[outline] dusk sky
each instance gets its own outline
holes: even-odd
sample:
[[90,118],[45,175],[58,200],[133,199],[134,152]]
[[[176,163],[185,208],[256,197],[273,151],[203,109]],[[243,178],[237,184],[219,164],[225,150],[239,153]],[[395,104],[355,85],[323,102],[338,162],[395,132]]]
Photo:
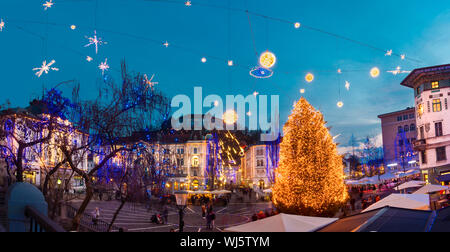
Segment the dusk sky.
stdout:
[[[372,1],[350,0],[341,1],[265,0],[192,0],[192,7],[185,6],[184,1],[120,0],[55,0],[52,7],[44,11],[43,0],[0,0],[0,18],[6,23],[0,35],[0,104],[9,99],[13,106],[27,106],[30,100],[41,95],[43,86],[48,88],[68,79],[80,81],[82,98],[89,99],[96,97],[98,83],[102,81],[102,73],[97,67],[106,57],[111,68],[107,73],[112,79],[120,80],[120,61],[125,58],[131,71],[155,75],[156,87],[170,97],[179,94],[192,95],[194,87],[201,86],[204,94],[233,95],[249,95],[255,91],[265,95],[280,95],[280,117],[283,125],[290,113],[293,102],[301,98],[300,89],[306,89],[305,96],[311,104],[322,111],[333,135],[342,135],[336,140],[346,147],[352,132],[358,140],[370,136],[380,140],[381,125],[377,115],[403,109],[413,106],[413,91],[399,85],[406,74],[393,75],[387,72],[399,66],[404,70],[450,63],[450,1],[444,0],[382,0]],[[266,79],[256,79],[249,75],[249,69],[257,65],[254,44],[258,53],[269,50],[276,54],[277,60],[273,77]],[[387,56],[381,51],[306,28],[311,27],[350,38],[387,51],[391,49],[395,55]],[[32,69],[40,66],[44,60],[55,60],[58,71],[51,71],[38,79]],[[271,17],[300,23],[305,26],[297,30],[292,24],[250,15],[251,31],[246,13],[235,9],[248,10]],[[93,46],[84,47],[88,42],[85,36],[93,36],[94,30],[107,44],[101,45],[97,55]],[[369,72],[372,67],[379,67],[382,74],[377,78],[371,78]],[[307,72],[315,73],[315,80],[308,84],[304,78]],[[340,99],[345,103],[341,109],[335,105]],[[231,59],[236,65],[232,67],[227,66],[227,59]],[[345,87],[345,80],[351,83],[349,92]],[[407,60],[401,60],[398,54],[406,54]],[[87,56],[93,57],[93,62],[86,61]],[[201,63],[201,57],[206,57],[207,63]],[[162,46],[165,41],[169,43],[169,47]],[[63,89],[69,94],[70,86]],[[342,68],[342,75],[336,72]]]

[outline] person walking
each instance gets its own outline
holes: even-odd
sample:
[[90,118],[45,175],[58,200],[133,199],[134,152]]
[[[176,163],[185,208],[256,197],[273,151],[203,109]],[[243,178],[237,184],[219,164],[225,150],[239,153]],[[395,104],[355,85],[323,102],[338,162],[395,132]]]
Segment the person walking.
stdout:
[[205,219],[206,215],[206,207],[203,203],[201,207],[202,209],[202,218]]
[[212,230],[215,228],[215,224],[216,214],[213,212],[210,213],[211,225],[210,223],[211,227],[211,231]]
[[96,225],[97,225],[98,221],[100,217],[100,210],[97,206],[93,212],[93,224]]

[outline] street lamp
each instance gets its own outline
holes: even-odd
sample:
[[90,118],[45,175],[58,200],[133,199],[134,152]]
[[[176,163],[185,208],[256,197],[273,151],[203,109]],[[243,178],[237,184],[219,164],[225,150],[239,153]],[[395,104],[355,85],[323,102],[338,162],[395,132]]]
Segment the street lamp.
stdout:
[[176,202],[179,212],[179,232],[183,232],[184,223],[183,219],[184,215],[184,209],[186,208],[187,204],[188,193],[185,191],[177,191],[176,193],[175,191]]

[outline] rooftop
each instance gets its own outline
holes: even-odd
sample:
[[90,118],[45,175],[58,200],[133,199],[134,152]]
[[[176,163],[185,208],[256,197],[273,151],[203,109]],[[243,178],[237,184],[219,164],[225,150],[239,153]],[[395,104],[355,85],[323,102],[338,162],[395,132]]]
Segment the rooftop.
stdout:
[[413,107],[407,107],[406,109],[398,111],[388,113],[379,115],[378,114],[378,118],[384,118],[392,116],[394,116],[406,113],[410,113],[415,111],[415,108]]
[[[450,78],[450,64],[445,64],[447,65],[431,66],[432,67],[419,68],[412,71],[401,83],[401,85],[408,87],[413,88],[418,84],[420,84],[428,80],[433,80],[446,79]],[[434,79],[429,79],[432,78]]]

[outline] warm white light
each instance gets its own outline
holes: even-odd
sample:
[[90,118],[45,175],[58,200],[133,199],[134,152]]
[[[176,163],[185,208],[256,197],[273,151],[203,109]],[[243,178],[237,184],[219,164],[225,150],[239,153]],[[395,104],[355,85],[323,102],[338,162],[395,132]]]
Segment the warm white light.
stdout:
[[339,101],[337,104],[338,107],[341,108],[345,105],[344,104],[342,101]]
[[375,67],[371,69],[370,72],[371,77],[376,78],[380,75],[380,69],[376,67]]
[[217,101],[214,101],[214,105],[215,107],[219,106],[219,101],[215,100]]
[[59,71],[59,68],[54,67],[50,67],[55,63],[55,60],[53,60],[47,64],[46,61],[43,61],[42,66],[38,68],[33,68],[33,71],[38,71],[34,74],[39,77],[38,78],[42,76],[43,73],[48,74],[49,71],[51,70],[55,71]]
[[96,46],[95,47],[96,55],[98,52],[98,47],[103,44],[107,44],[107,42],[103,42],[102,39],[103,38],[97,37],[96,31],[94,31],[94,36],[92,37],[86,37],[89,41],[90,42],[83,47],[88,47],[92,45]]
[[256,97],[256,96],[260,94],[256,91],[252,94]]
[[294,24],[294,25],[296,29],[299,29],[301,27],[301,23],[297,22]]
[[300,89],[300,93],[303,94],[305,93],[305,89]]
[[305,77],[305,80],[309,83],[311,83],[314,79],[315,78],[313,74],[312,73],[308,73]]
[[228,66],[233,66],[233,64],[234,64],[232,60],[229,60],[228,62]]
[[275,65],[276,61],[276,56],[271,52],[267,51],[263,53],[262,53],[259,59],[259,64],[263,67],[268,69],[273,67]]
[[2,31],[5,26],[5,24],[3,20],[4,19],[0,19],[0,33]]
[[345,87],[348,91],[350,88],[350,82],[349,81],[345,81]]
[[226,124],[233,124],[238,120],[238,116],[236,112],[233,110],[230,110],[226,111],[223,115],[223,119]]
[[89,63],[90,62],[94,59],[92,57],[88,56],[87,55],[86,59]]
[[206,63],[207,60],[204,56],[201,60],[202,63]]
[[76,25],[72,25],[69,27],[73,30],[75,30],[76,29]]
[[108,64],[107,63],[107,57],[104,62],[101,62],[100,66],[99,64],[99,69],[102,70],[102,73],[103,75],[106,70],[107,72],[109,68],[110,68]]

